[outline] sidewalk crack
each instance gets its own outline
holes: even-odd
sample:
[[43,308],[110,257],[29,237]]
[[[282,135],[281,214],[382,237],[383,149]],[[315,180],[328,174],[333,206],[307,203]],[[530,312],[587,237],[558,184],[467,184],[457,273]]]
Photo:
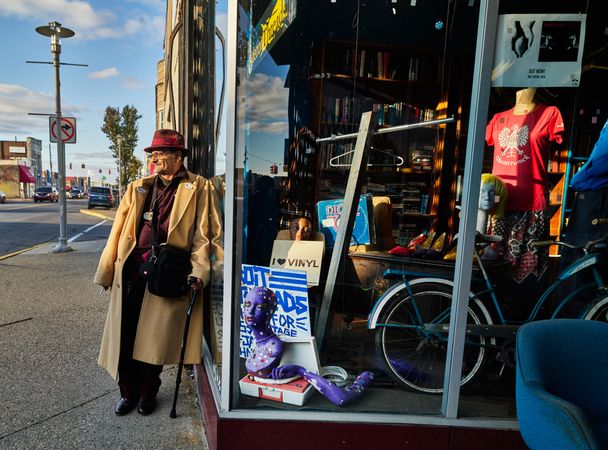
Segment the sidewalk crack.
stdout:
[[76,409],[110,394],[119,390],[115,388],[74,406],[42,419],[36,422],[2,436],[0,436],[0,441],[6,438],[48,421],[54,418]]

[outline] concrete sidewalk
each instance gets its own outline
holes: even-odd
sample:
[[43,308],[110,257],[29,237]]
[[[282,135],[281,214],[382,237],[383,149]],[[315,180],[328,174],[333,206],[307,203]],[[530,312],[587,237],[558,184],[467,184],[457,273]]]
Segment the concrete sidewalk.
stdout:
[[54,243],[0,261],[0,449],[207,449],[194,383],[185,371],[180,388],[176,419],[169,418],[175,385],[177,366],[166,366],[161,377],[163,382],[158,396],[159,406],[153,414],[141,417],[135,409],[128,416],[118,417],[112,411],[120,394],[115,381],[96,363],[109,297],[91,282],[104,241],[75,242],[70,244],[74,252],[56,254],[51,253]]

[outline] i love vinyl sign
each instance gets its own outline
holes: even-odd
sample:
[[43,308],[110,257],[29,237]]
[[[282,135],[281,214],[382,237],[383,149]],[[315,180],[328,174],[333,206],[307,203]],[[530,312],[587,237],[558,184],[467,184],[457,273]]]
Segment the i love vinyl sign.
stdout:
[[305,271],[307,274],[307,281],[309,286],[317,286],[319,282],[320,273],[324,248],[324,242],[320,241],[305,241],[275,240],[274,243],[269,267]]

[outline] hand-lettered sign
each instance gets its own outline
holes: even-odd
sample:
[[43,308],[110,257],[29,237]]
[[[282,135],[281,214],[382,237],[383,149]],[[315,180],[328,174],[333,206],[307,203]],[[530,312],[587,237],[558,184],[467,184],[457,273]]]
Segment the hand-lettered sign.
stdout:
[[[241,280],[241,312],[244,300],[251,289],[255,287],[268,287],[275,293],[278,303],[277,310],[271,320],[271,326],[276,335],[291,337],[311,337],[311,328],[309,310],[307,280],[306,272],[291,270],[274,269],[269,267],[243,264]],[[243,320],[241,314],[240,327],[240,356],[246,358],[249,354],[254,339],[250,329]]]

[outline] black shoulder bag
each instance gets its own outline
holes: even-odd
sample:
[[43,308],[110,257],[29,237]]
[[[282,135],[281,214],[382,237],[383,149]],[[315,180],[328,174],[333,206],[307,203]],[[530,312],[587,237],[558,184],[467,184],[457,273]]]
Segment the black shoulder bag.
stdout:
[[157,296],[171,298],[178,298],[183,296],[190,291],[190,287],[188,283],[187,278],[191,272],[192,268],[190,260],[191,252],[164,244],[158,246],[156,241],[157,223],[157,214],[155,213],[156,191],[156,182],[155,180],[151,209],[152,215],[151,238],[151,251],[149,260],[142,264],[139,270],[142,277],[147,280],[147,286],[150,293]]

